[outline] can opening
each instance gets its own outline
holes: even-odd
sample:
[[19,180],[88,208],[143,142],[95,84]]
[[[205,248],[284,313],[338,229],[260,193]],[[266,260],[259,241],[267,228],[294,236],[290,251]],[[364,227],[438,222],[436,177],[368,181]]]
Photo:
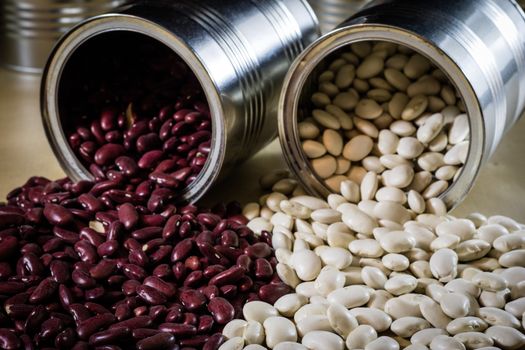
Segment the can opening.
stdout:
[[70,54],[59,77],[57,105],[60,123],[70,148],[81,162],[86,175],[90,172],[95,178],[104,176],[118,180],[122,176],[134,177],[135,173],[119,162],[119,157],[131,157],[138,166],[137,172],[154,172],[153,181],[177,191],[181,192],[197,178],[207,163],[212,140],[212,122],[207,98],[199,81],[193,71],[176,52],[158,40],[138,32],[117,30],[97,34],[80,43]]
[[[323,52],[315,46],[302,62],[310,61],[310,65],[302,71],[302,81],[297,80],[297,89],[294,125],[283,126],[293,135],[296,161],[292,164],[305,186],[315,194],[325,196],[331,193],[340,193],[342,181],[351,180],[359,185],[369,171],[378,174],[378,187],[394,187],[404,192],[414,189],[426,199],[437,197],[444,198],[461,175],[470,153],[470,139],[471,121],[456,83],[429,55],[394,41],[360,39],[336,46],[334,41],[326,40],[333,50]],[[457,204],[448,202],[449,207]]]

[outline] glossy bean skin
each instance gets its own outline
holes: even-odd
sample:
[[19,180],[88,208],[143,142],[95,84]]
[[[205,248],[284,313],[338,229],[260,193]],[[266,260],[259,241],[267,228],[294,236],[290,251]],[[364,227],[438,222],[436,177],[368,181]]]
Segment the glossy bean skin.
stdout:
[[[0,317],[0,327],[11,327],[25,348],[96,349],[178,347],[218,347],[223,339],[218,333],[225,323],[240,313],[241,306],[260,286],[277,278],[270,259],[272,250],[247,227],[239,204],[222,204],[210,209],[176,203],[177,193],[194,180],[204,165],[211,146],[211,117],[199,85],[182,65],[176,64],[176,69],[168,71],[184,81],[165,92],[176,96],[155,101],[146,98],[129,103],[112,103],[97,90],[92,101],[108,101],[89,117],[76,120],[69,141],[79,157],[96,180],[73,183],[70,179],[49,180],[35,176],[8,195],[7,202],[0,206],[0,304],[8,312]],[[258,265],[257,270],[237,266],[238,257],[246,251]],[[17,343],[9,332],[0,340]],[[161,64],[147,73],[163,69]],[[241,291],[236,282],[243,282]]]

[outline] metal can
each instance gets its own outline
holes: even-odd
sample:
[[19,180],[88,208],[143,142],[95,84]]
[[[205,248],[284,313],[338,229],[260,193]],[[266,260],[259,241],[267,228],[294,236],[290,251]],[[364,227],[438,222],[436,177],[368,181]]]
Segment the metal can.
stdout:
[[280,102],[279,131],[281,143],[287,163],[306,189],[313,194],[326,196],[331,192],[314,173],[302,150],[297,128],[298,118],[308,111],[309,100],[306,96],[314,83],[313,78],[323,66],[329,56],[353,43],[372,40],[386,41],[405,46],[426,57],[449,78],[462,98],[469,118],[470,130],[470,145],[466,162],[460,175],[441,197],[450,208],[458,205],[471,188],[481,168],[489,159],[506,133],[520,117],[525,107],[525,14],[515,0],[471,0],[459,1],[447,0],[427,2],[404,0],[381,0],[375,1],[307,48],[293,65],[286,79]]
[[74,1],[52,0],[1,0],[0,5],[0,64],[18,71],[33,73],[41,73],[53,46],[60,36],[76,24],[87,18],[106,12],[130,2],[130,0],[78,0]]
[[[248,158],[277,136],[277,106],[283,79],[290,65],[303,49],[319,36],[317,18],[306,0],[280,0],[248,1],[230,0],[218,2],[211,0],[182,0],[147,2],[131,5],[121,12],[108,14],[92,18],[75,27],[60,40],[50,58],[44,73],[41,90],[41,107],[44,126],[53,150],[66,173],[74,180],[93,179],[91,175],[71,149],[64,132],[64,116],[61,112],[68,100],[60,90],[60,85],[68,79],[67,67],[71,57],[81,49],[84,56],[101,54],[96,45],[111,45],[111,40],[118,40],[118,33],[145,36],[166,46],[178,55],[192,70],[202,86],[210,108],[212,121],[211,150],[206,163],[197,178],[179,194],[179,200],[192,203],[198,199],[236,164]],[[113,35],[109,40],[108,33]]]
[[310,3],[316,14],[319,19],[320,26],[322,33],[326,33],[334,29],[335,27],[348,18],[353,15],[372,0],[309,0]]

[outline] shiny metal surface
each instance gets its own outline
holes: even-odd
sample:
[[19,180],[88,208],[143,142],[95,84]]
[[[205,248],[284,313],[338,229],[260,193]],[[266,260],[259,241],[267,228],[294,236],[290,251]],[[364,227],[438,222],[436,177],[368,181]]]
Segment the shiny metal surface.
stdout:
[[372,0],[308,0],[318,17],[322,33],[327,33],[335,28],[339,24],[353,15]]
[[[319,36],[316,17],[306,0],[253,0],[249,1],[229,0],[218,2],[211,0],[184,0],[180,1],[159,1],[131,6],[122,12],[95,17],[79,25],[62,38],[52,54],[44,74],[41,91],[41,104],[44,126],[53,149],[66,173],[75,180],[90,178],[90,174],[75,156],[68,144],[64,134],[59,105],[66,103],[59,92],[60,82],[67,78],[62,74],[72,54],[88,42],[95,42],[106,33],[131,32],[146,36],[169,47],[189,65],[203,86],[212,113],[212,147],[208,160],[199,177],[181,193],[180,199],[192,202],[198,199],[236,164],[248,158],[277,136],[277,106],[283,79],[289,67],[297,55]],[[99,51],[95,49],[87,54],[97,55]]]
[[[481,167],[494,152],[505,134],[518,119],[525,106],[525,14],[514,0],[468,0],[462,1],[446,0],[427,2],[403,0],[376,0],[369,6],[314,43],[296,60],[287,77],[280,104],[282,110],[279,117],[280,138],[287,162],[307,189],[316,194],[326,196],[329,192],[313,172],[300,146],[297,128],[297,119],[308,110],[308,96],[315,72],[323,68],[325,60],[333,53],[343,49],[350,43],[367,40],[384,40],[404,45],[426,56],[439,68],[443,70],[457,88],[465,103],[470,121],[470,147],[467,161],[459,179],[441,196],[451,208],[460,203],[473,185]],[[426,18],[415,22],[414,18]]]
[[111,10],[130,2],[130,0],[0,0],[0,65],[19,71],[40,73],[44,66],[53,46],[59,38],[63,34],[73,26],[85,19]]

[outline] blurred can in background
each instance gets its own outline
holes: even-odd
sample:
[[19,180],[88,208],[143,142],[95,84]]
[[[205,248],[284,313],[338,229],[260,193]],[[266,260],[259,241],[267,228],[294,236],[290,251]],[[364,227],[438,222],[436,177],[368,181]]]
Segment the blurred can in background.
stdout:
[[76,24],[89,17],[110,11],[115,8],[131,2],[131,0],[0,0],[0,65],[12,69],[23,72],[38,73],[42,71],[53,46],[60,36]]
[[320,22],[320,28],[323,34],[327,33],[348,18],[353,15],[372,0],[309,0],[310,4],[314,10]]

